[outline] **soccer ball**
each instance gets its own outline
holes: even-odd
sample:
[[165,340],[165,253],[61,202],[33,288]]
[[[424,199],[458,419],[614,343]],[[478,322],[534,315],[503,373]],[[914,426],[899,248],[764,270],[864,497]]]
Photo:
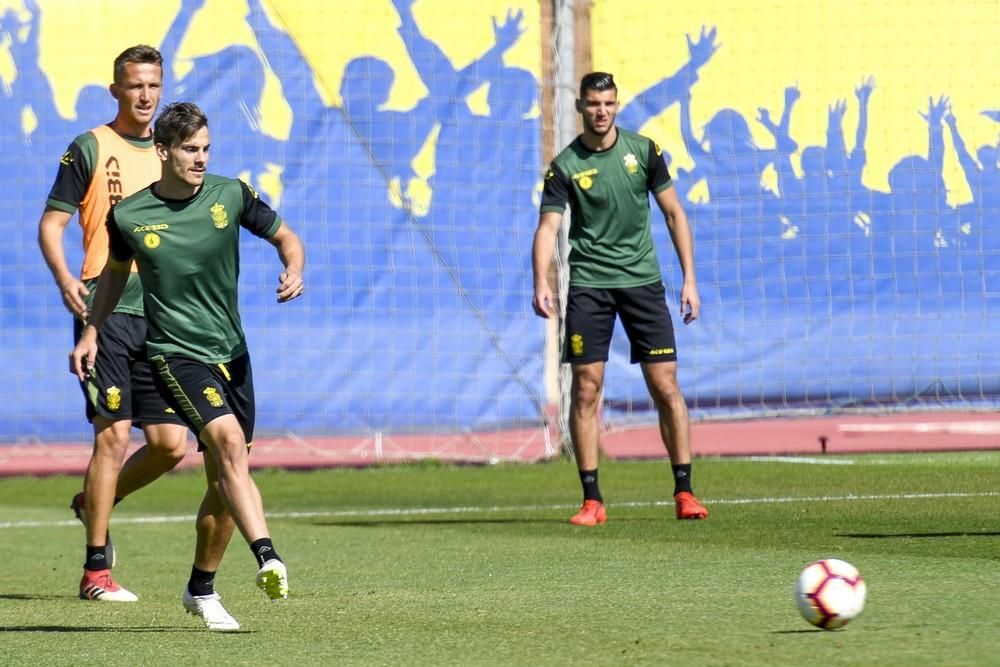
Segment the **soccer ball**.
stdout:
[[826,630],[833,630],[844,626],[862,612],[866,596],[866,584],[857,569],[849,563],[842,560],[832,558],[815,561],[804,567],[797,580],[795,593],[798,607],[804,619],[813,625]]

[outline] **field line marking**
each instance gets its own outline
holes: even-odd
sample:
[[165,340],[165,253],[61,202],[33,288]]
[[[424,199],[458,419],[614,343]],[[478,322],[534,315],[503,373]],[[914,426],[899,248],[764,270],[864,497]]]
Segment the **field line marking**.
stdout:
[[747,456],[743,457],[733,457],[733,460],[770,463],[772,462],[798,464],[821,465],[853,465],[857,462],[853,459],[812,457],[792,456]]
[[[577,504],[493,506],[436,507],[432,508],[396,508],[267,513],[267,519],[348,518],[390,516],[420,516],[442,514],[461,514],[563,510],[577,508]],[[759,505],[800,503],[902,500],[928,500],[952,498],[977,498],[1000,497],[1000,492],[943,492],[939,493],[853,494],[833,496],[808,496],[702,499],[706,505]],[[141,517],[125,517],[113,520],[115,524],[146,524],[192,522],[195,515],[162,515]],[[78,519],[49,521],[0,521],[0,529],[80,526]],[[673,506],[673,499],[656,501],[612,502],[607,506],[632,508]]]

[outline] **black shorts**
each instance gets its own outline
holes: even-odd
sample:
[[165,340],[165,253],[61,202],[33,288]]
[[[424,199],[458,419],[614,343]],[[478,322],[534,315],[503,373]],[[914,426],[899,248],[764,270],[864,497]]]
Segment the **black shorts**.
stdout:
[[573,286],[569,288],[565,321],[565,337],[563,361],[573,364],[607,362],[616,316],[620,316],[622,323],[631,345],[631,363],[669,362],[677,360],[674,332],[662,282],[657,282],[644,286],[625,288],[596,288]]
[[[155,355],[150,359],[155,370],[154,379],[156,386],[197,437],[207,424],[220,416],[231,414],[235,416],[243,429],[245,440],[248,446],[252,443],[255,421],[255,404],[252,371],[249,354],[245,354],[227,363],[209,364],[186,357]],[[205,449],[199,439],[199,451]]]
[[[114,421],[131,420],[134,425],[165,423],[183,424],[182,420],[163,398],[155,386],[152,369],[146,354],[146,323],[143,317],[122,313],[111,313],[97,334],[98,353],[88,378],[80,383],[86,401],[86,414],[89,422],[98,416]],[[79,340],[84,324],[75,318],[74,331],[75,341]]]

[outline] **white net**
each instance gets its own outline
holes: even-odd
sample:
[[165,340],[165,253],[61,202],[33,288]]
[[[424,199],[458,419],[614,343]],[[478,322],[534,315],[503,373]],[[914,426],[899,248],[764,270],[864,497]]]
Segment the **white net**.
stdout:
[[[1000,387],[1000,357],[995,342],[996,279],[1000,270],[1000,237],[996,229],[1000,189],[997,157],[1000,98],[996,82],[983,74],[1000,19],[994,3],[857,2],[773,3],[748,8],[740,3],[671,6],[642,0],[628,3],[593,2],[593,67],[616,74],[622,104],[618,124],[647,134],[664,145],[693,229],[703,316],[695,326],[677,325],[681,385],[696,415],[731,416],[860,409],[994,407]],[[628,366],[626,338],[618,335],[605,390],[608,421],[648,421],[650,406],[638,369]],[[682,280],[663,224],[654,219],[666,281],[675,299]]]
[[[242,248],[242,312],[254,362],[258,405],[257,436],[313,444],[327,442],[364,456],[535,458],[549,454],[543,382],[545,331],[530,309],[530,247],[537,216],[537,187],[542,171],[538,3],[307,3],[288,2],[206,3],[187,0],[179,8],[142,3],[147,19],[133,24],[115,2],[95,3],[71,21],[58,1],[8,9],[2,42],[10,59],[2,108],[19,132],[5,138],[25,148],[36,169],[25,188],[12,186],[26,177],[15,158],[0,173],[19,194],[3,244],[4,264],[21,283],[4,280],[4,327],[9,343],[25,350],[4,386],[11,394],[0,417],[0,442],[88,440],[79,389],[63,370],[71,339],[69,319],[34,246],[34,230],[62,152],[76,134],[112,118],[116,107],[106,91],[86,86],[110,78],[112,58],[124,48],[143,41],[160,47],[166,60],[163,102],[193,100],[208,113],[212,138],[211,172],[243,178],[260,192],[302,237],[308,254],[306,296],[290,305],[275,304],[273,290],[280,265],[271,247],[247,235]],[[75,61],[81,31],[102,35],[97,74]],[[65,239],[72,268],[79,260],[79,234],[74,221]]]
[[[8,348],[0,407],[0,443],[89,441],[79,390],[64,370],[71,323],[37,251],[36,226],[60,156],[75,135],[112,118],[116,108],[106,89],[114,56],[136,42],[160,46],[166,58],[164,102],[187,98],[207,109],[213,138],[212,171],[251,182],[304,238],[309,256],[307,297],[289,306],[272,302],[278,263],[270,246],[249,238],[243,245],[242,309],[256,369],[260,437],[295,444],[319,457],[327,442],[362,458],[415,455],[445,458],[463,450],[488,459],[551,456],[547,421],[567,399],[554,336],[531,312],[530,251],[544,161],[542,122],[567,127],[565,87],[578,79],[581,66],[615,73],[622,104],[619,125],[649,135],[664,147],[694,230],[703,315],[696,325],[678,328],[681,385],[697,417],[919,406],[995,407],[1000,382],[995,285],[1000,266],[998,148],[1000,84],[988,75],[1000,17],[993,2],[846,2],[686,5],[665,7],[650,0],[540,3],[532,1],[383,0],[363,3],[229,2],[0,1],[0,96],[4,234],[0,236],[0,319]],[[606,377],[605,418],[610,423],[652,423],[648,395],[619,330]],[[663,224],[653,223],[669,295],[676,295],[681,279]],[[73,222],[65,233],[69,265],[80,265],[80,232]],[[570,51],[559,51],[559,35],[575,37]]]

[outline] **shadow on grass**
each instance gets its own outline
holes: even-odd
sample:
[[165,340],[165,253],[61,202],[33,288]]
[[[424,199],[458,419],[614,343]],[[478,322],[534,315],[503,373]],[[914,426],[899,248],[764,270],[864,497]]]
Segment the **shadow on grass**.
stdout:
[[[0,633],[8,632],[43,633],[195,633],[204,634],[210,631],[203,628],[182,628],[174,626],[120,627],[74,626],[46,625],[36,625],[4,626],[0,625]],[[245,630],[211,634],[249,634],[253,631]]]
[[959,537],[995,537],[1000,536],[1000,532],[994,531],[971,532],[967,531],[953,531],[951,532],[903,533],[846,533],[836,534],[835,537],[840,537],[860,539],[888,539],[911,538],[936,538]]
[[338,527],[361,527],[359,528],[390,526],[449,526],[472,525],[526,525],[533,524],[544,525],[568,523],[560,519],[471,519],[464,518],[444,519],[420,519],[414,520],[386,518],[363,521],[327,521],[311,522],[315,526]]
[[75,599],[79,596],[73,595],[49,595],[20,593],[0,593],[0,600],[11,600],[34,601],[46,600],[57,601],[64,601],[70,599]]

